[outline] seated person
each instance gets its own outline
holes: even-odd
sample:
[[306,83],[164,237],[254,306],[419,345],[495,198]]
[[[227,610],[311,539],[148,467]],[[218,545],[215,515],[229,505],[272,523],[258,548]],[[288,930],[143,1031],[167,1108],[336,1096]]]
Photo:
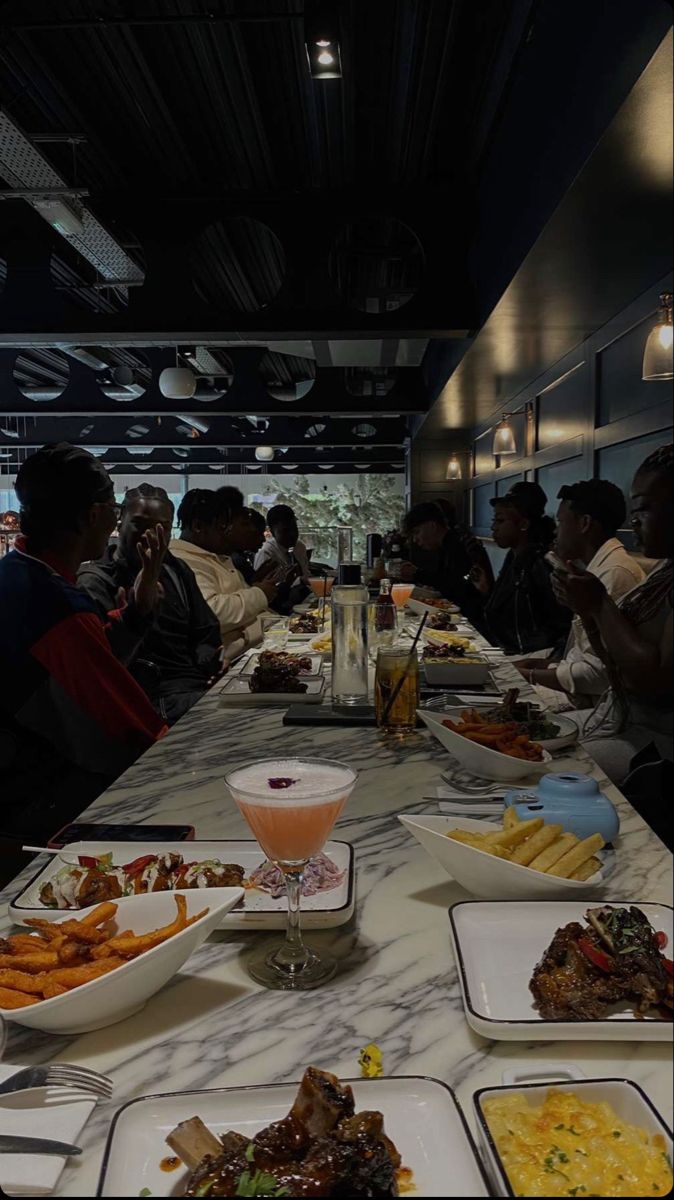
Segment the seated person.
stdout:
[[[43,841],[83,809],[165,732],[166,727],[145,694],[112,652],[96,603],[77,585],[76,574],[83,560],[101,557],[118,520],[111,478],[98,460],[82,449],[63,443],[46,446],[26,459],[18,471],[15,487],[21,506],[21,537],[0,563],[0,726],[2,734],[0,833]],[[157,600],[157,580],[165,547],[162,529],[147,531],[142,538],[142,564],[125,617],[142,623],[151,613]],[[121,618],[113,612],[112,623]]]
[[552,590],[551,571],[544,557],[554,539],[555,521],[544,513],[547,498],[542,488],[535,482],[518,482],[503,496],[490,500],[493,510],[492,533],[497,546],[507,549],[508,553],[496,581],[492,584],[481,565],[471,568],[471,578],[482,600],[484,629],[488,638],[505,649],[507,654],[527,654],[564,645],[570,630],[570,614],[556,601]]
[[593,645],[604,658],[610,686],[594,710],[570,714],[580,727],[583,744],[611,780],[620,785],[630,771],[633,758],[642,761],[646,751],[671,763],[674,758],[674,687],[672,678],[674,641],[674,576],[672,560],[674,552],[674,447],[670,443],[651,454],[638,468],[631,487],[632,526],[645,556],[666,560],[617,603],[609,595],[604,583],[591,571],[580,573],[568,562],[568,574],[554,573],[553,584],[557,598],[580,616]]
[[240,545],[233,546],[230,534],[233,523],[243,521],[243,494],[236,488],[224,487],[216,490],[192,489],[185,494],[177,513],[182,537],[171,541],[170,551],[191,568],[205,601],[219,620],[225,659],[230,661],[248,648],[261,643],[263,634],[260,615],[268,610],[268,604],[277,595],[277,585],[273,578],[262,580],[250,588],[229,557],[231,548],[241,549]]
[[311,575],[307,551],[299,536],[298,524],[293,509],[289,506],[281,504],[271,507],[267,514],[267,524],[271,535],[260,548],[255,559],[255,568],[259,571],[270,562],[282,572],[285,583],[273,606],[279,612],[289,613],[295,605],[301,603],[309,591],[308,581]]
[[425,552],[433,567],[420,568],[409,562],[402,565],[401,579],[435,589],[445,598],[457,604],[465,617],[478,627],[482,617],[481,604],[468,578],[472,566],[479,563],[487,578],[491,577],[488,558],[480,542],[465,531],[458,529],[447,507],[431,502],[424,502],[413,507],[404,519],[404,532],[411,542]]
[[[615,533],[625,525],[626,505],[622,491],[614,484],[606,480],[592,479],[563,487],[558,494],[557,531],[553,549],[561,560],[579,562],[602,581],[612,599],[616,601],[644,579],[644,573],[634,558],[628,554]],[[540,659],[521,660],[515,664],[520,672],[531,684],[566,693],[576,709],[591,707],[608,686],[605,664],[592,647],[580,617],[575,616],[560,662],[546,662]]]
[[[252,507],[244,510],[248,518],[250,530],[250,539],[245,549],[241,551],[236,551],[231,554],[232,561],[243,577],[248,586],[253,586],[257,579],[254,563],[255,556],[265,542],[266,520],[264,516]],[[259,578],[265,577],[270,573],[266,570]]]
[[[122,631],[122,638],[112,643],[115,651],[144,689],[168,724],[172,725],[199,700],[221,668],[222,641],[218,619],[205,602],[192,570],[168,551],[164,557],[159,578],[163,594],[154,615],[141,640]],[[115,608],[120,589],[125,593],[132,591],[139,568],[138,545],[146,531],[162,526],[168,546],[175,510],[165,490],[145,483],[127,491],[123,501],[118,543],[108,546],[102,558],[83,565],[78,574],[78,581],[105,613]]]

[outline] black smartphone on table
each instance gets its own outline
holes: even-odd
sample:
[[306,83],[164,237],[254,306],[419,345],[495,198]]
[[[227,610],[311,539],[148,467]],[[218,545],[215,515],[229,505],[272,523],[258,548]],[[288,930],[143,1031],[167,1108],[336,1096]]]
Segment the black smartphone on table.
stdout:
[[46,845],[51,849],[60,849],[73,842],[94,841],[166,842],[194,840],[195,828],[190,825],[160,825],[93,823],[75,822],[66,825],[51,837]]

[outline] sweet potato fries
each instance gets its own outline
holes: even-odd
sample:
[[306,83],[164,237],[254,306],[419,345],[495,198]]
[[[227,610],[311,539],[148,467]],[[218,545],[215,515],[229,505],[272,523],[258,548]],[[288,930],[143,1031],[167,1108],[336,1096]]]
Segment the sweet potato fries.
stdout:
[[477,743],[509,756],[533,762],[540,762],[543,758],[543,751],[540,745],[532,741],[520,723],[513,721],[490,723],[480,716],[478,710],[466,710],[461,713],[461,722],[455,722],[450,719],[443,720],[443,724],[455,732]]
[[176,892],[177,916],[170,924],[139,936],[130,931],[115,932],[111,924],[119,907],[113,902],[102,903],[80,920],[69,919],[57,922],[32,917],[25,923],[35,929],[35,933],[19,933],[0,940],[0,1009],[17,1009],[56,997],[106,974],[185,929],[207,913],[208,908],[188,919],[185,896]]

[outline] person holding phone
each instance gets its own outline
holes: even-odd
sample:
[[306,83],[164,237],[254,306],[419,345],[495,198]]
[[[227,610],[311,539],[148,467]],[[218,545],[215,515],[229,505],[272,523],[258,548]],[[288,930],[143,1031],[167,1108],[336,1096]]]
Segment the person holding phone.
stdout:
[[26,459],[18,471],[15,488],[21,507],[21,534],[14,547],[0,562],[0,754],[0,834],[42,840],[86,806],[166,731],[166,724],[123,664],[116,659],[107,636],[111,626],[123,620],[142,630],[155,609],[166,540],[161,525],[147,530],[138,540],[139,567],[125,611],[114,610],[102,617],[95,602],[77,584],[77,571],[83,561],[101,556],[119,520],[111,478],[100,462],[83,449],[64,443],[47,445]]
[[[591,479],[562,487],[558,495],[557,530],[552,553],[547,556],[547,561],[563,573],[568,571],[567,563],[572,562],[577,571],[587,570],[601,579],[613,600],[617,601],[644,579],[644,573],[636,559],[628,554],[616,535],[626,521],[626,506],[623,492],[608,480]],[[609,685],[604,662],[593,647],[580,617],[575,615],[567,642],[560,660],[522,659],[514,664],[529,683],[566,694],[572,706],[579,709],[590,707]]]
[[[219,621],[204,599],[190,567],[167,551],[164,556],[159,579],[162,594],[152,619],[140,635],[126,630],[122,622],[112,644],[117,655],[141,685],[168,724],[172,725],[199,700],[222,669],[222,640]],[[170,540],[175,508],[164,489],[143,482],[139,487],[127,490],[122,505],[118,541],[108,546],[102,557],[84,564],[78,574],[78,582],[100,606],[103,613],[113,609],[119,600],[124,604],[132,593],[140,566],[136,546],[145,534],[158,526],[163,530],[167,547]]]
[[604,660],[610,685],[594,710],[569,714],[578,724],[589,752],[611,780],[620,785],[642,753],[670,763],[674,760],[674,569],[674,447],[670,443],[653,452],[638,468],[631,486],[631,520],[637,543],[646,557],[662,560],[640,584],[615,602],[601,578],[589,571],[580,572],[568,561],[566,572],[553,574],[555,597],[577,614]]

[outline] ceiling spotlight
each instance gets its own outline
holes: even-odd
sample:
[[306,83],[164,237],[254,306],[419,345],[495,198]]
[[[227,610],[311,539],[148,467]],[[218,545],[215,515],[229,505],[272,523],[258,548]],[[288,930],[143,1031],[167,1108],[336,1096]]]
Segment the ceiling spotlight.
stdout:
[[298,464],[282,464],[283,469],[290,471],[294,471],[298,469]]
[[135,464],[135,470],[143,471],[147,471],[152,469],[153,464]]
[[352,428],[351,432],[356,436],[363,438],[371,437],[376,434],[376,427],[367,423],[360,423]]
[[314,424],[308,428],[305,434],[305,438],[313,438],[319,436],[326,428],[326,424]]
[[127,436],[135,439],[143,436],[149,432],[149,427],[141,424],[134,424],[125,431]]
[[180,400],[193,398],[196,388],[196,379],[192,371],[188,368],[176,366],[163,369],[158,381],[161,394],[168,399]]
[[173,454],[178,457],[183,458],[187,458],[189,455],[189,450],[179,447],[172,447]]
[[674,334],[672,309],[673,301],[672,292],[661,293],[657,322],[649,334],[644,351],[642,377],[644,381],[671,380],[674,376]]
[[273,461],[275,454],[274,448],[270,446],[266,446],[258,446],[255,450],[255,457],[258,462],[269,462]]
[[333,470],[335,465],[336,464],[318,464],[319,468],[319,469],[326,470]]
[[513,431],[507,414],[503,414],[502,420],[495,428],[493,443],[493,452],[494,456],[498,456],[511,455],[517,453],[517,448]]
[[310,74],[313,79],[340,79],[342,74],[339,32],[338,6],[335,2],[329,3],[324,0],[306,0],[304,17],[304,31],[306,51]]
[[133,456],[147,456],[152,453],[153,447],[127,447],[127,453]]
[[453,454],[448,461],[446,471],[446,480],[460,480],[462,477],[462,471],[460,462],[455,453]]
[[0,428],[0,433],[5,436],[13,438],[18,440],[19,434],[18,430],[15,430],[4,426]]

